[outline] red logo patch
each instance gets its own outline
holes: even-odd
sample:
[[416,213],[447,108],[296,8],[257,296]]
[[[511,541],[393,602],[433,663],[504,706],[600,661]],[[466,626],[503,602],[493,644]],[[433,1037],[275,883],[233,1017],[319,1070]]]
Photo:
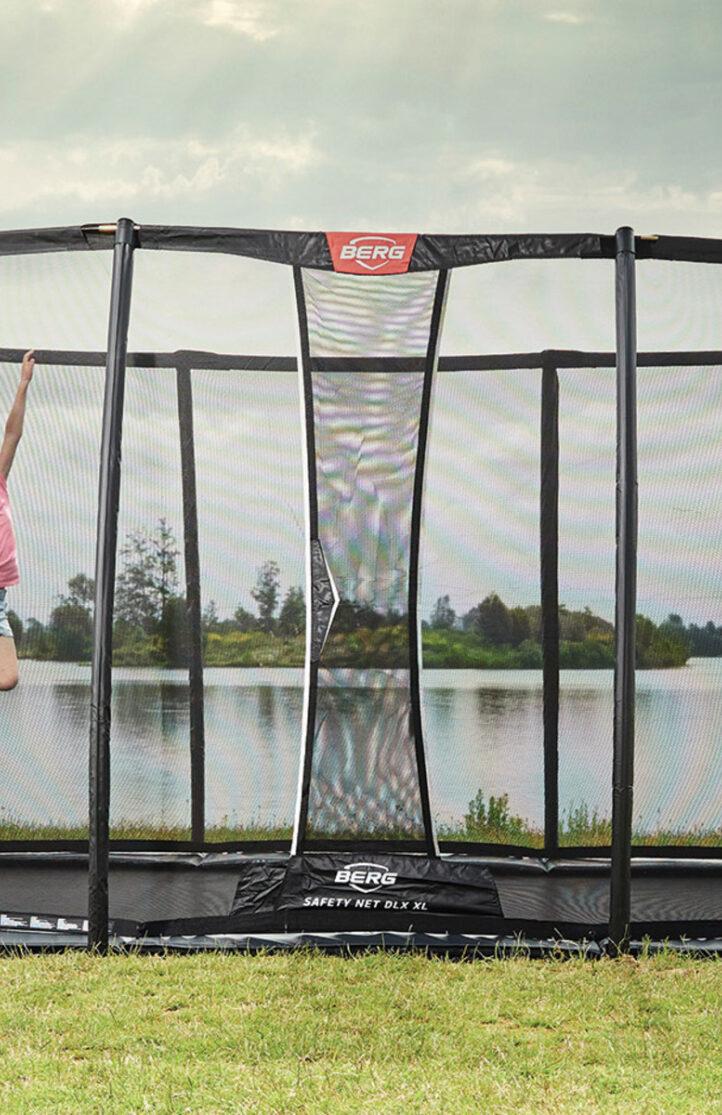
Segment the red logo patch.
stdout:
[[401,274],[407,272],[418,234],[403,234],[339,233],[326,233],[335,272],[355,274]]

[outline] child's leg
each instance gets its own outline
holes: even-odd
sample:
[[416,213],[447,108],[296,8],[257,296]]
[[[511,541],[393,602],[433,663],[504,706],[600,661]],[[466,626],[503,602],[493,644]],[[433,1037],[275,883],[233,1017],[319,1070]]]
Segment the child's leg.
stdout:
[[14,637],[7,616],[7,610],[6,589],[0,587],[0,691],[13,689],[17,685],[18,679],[18,664]]
[[0,691],[13,689],[18,684],[18,663],[14,639],[3,635],[0,639]]

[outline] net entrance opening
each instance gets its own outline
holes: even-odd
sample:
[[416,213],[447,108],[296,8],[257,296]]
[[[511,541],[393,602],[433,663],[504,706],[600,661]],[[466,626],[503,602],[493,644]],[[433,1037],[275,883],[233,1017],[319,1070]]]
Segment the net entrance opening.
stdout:
[[298,284],[308,445],[311,579],[314,600],[309,703],[299,825],[300,839],[432,840],[419,712],[417,602],[418,543],[428,402],[439,325],[440,279],[434,274],[394,278],[357,278],[304,271]]

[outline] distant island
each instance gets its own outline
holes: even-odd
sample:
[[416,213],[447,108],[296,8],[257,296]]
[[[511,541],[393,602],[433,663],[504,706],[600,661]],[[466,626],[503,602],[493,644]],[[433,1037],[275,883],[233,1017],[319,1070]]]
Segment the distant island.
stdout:
[[[120,552],[121,568],[116,584],[112,661],[118,666],[187,667],[189,651],[189,630],[185,596],[180,592],[177,562],[179,552],[173,530],[163,518],[149,534],[138,530],[128,534]],[[541,669],[542,663],[540,605],[508,605],[492,591],[466,613],[458,617],[447,594],[438,598],[429,617],[422,624],[423,663],[426,668]],[[203,659],[207,667],[304,666],[306,605],[302,587],[293,585],[282,594],[280,565],[269,559],[259,569],[250,593],[256,608],[255,614],[239,604],[232,616],[221,618],[212,599],[202,614]],[[325,667],[367,668],[407,668],[409,654],[407,616],[399,612],[382,613],[364,602],[341,600],[321,659]],[[30,616],[24,623],[14,612],[9,614],[21,658],[89,663],[92,650],[93,580],[80,572],[69,580],[66,592],[58,596],[47,625]],[[637,616],[637,666],[642,669],[682,667],[690,657],[722,657],[722,624],[686,625],[679,614],[672,614],[660,625],[645,616]],[[614,665],[614,625],[586,608],[574,611],[559,605],[560,665],[566,669],[611,669]]]

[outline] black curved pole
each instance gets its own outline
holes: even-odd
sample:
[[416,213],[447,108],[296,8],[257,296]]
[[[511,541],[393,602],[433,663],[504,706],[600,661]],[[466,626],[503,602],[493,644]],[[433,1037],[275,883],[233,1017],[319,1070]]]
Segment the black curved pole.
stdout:
[[110,304],[100,464],[96,546],[89,770],[89,848],[88,949],[106,952],[109,944],[108,899],[110,772],[110,737],[112,670],[112,638],[120,474],[121,443],[127,340],[131,296],[133,257],[136,235],[133,221],[123,218],[116,225]]
[[612,835],[609,936],[618,950],[625,950],[628,942],[631,910],[631,865],[635,716],[636,586],[637,537],[636,324],[635,277],[635,242],[632,228],[622,227],[616,233],[617,448],[616,499],[616,565],[615,650]]
[[437,859],[439,851],[431,805],[427,762],[424,742],[421,701],[421,679],[422,649],[420,643],[419,604],[419,572],[425,471],[433,382],[438,365],[440,336],[449,282],[449,271],[440,269],[437,279],[435,295],[432,309],[421,399],[411,511],[408,586],[409,693],[410,701],[410,727],[415,751],[421,812],[427,856]]

